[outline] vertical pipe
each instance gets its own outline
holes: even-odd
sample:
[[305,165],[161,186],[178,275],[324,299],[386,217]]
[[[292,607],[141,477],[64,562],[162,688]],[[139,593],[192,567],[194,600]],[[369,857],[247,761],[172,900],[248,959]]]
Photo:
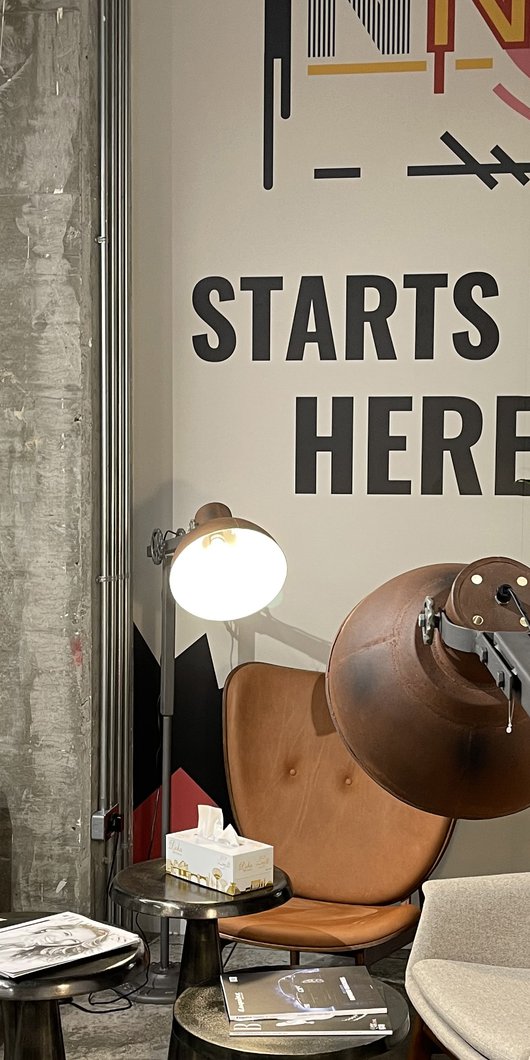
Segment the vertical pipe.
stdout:
[[99,124],[100,177],[99,230],[98,242],[100,249],[100,476],[101,483],[100,512],[100,617],[99,744],[99,809],[107,810],[109,797],[107,751],[109,684],[108,662],[109,658],[109,575],[108,564],[109,520],[108,516],[109,496],[108,468],[109,464],[109,401],[108,380],[109,374],[108,327],[108,306],[107,177],[108,154],[107,147],[108,70],[107,55],[107,0],[100,0],[99,17]]
[[131,384],[129,310],[130,282],[129,277],[130,147],[129,0],[100,0],[99,84],[100,134],[100,221],[101,343],[101,477],[100,646],[99,809],[105,813],[117,803],[124,817],[125,830],[116,868],[128,862],[131,831],[132,794],[131,787],[132,728],[131,679],[132,657],[132,624],[130,594],[130,521],[131,517],[130,390]]
[[123,13],[123,65],[122,90],[120,111],[123,124],[122,157],[123,168],[122,181],[122,200],[123,272],[121,288],[123,296],[123,325],[122,344],[123,354],[122,377],[124,382],[122,399],[123,419],[123,444],[122,465],[124,478],[123,485],[123,563],[125,576],[123,582],[123,664],[122,668],[123,710],[123,722],[122,751],[123,773],[121,780],[120,802],[125,816],[125,826],[122,849],[122,863],[128,863],[132,839],[132,777],[131,773],[133,712],[132,707],[132,617],[130,572],[132,563],[130,530],[132,514],[131,479],[132,471],[132,458],[130,441],[132,434],[130,389],[132,377],[129,317],[130,295],[130,71],[129,63],[130,49],[130,9],[129,0],[124,0],[122,7]]
[[109,601],[110,655],[108,665],[109,697],[107,738],[107,763],[111,806],[116,800],[116,729],[117,707],[117,653],[119,649],[117,638],[116,617],[116,601],[118,584],[117,549],[119,530],[117,519],[118,474],[117,455],[118,404],[119,396],[117,374],[118,363],[117,348],[117,247],[118,237],[116,203],[117,189],[117,144],[116,137],[117,103],[116,93],[117,5],[115,0],[107,6],[108,28],[108,146],[108,214],[109,270],[108,308],[110,416],[109,431],[110,442],[108,519],[109,523],[108,548],[109,586]]

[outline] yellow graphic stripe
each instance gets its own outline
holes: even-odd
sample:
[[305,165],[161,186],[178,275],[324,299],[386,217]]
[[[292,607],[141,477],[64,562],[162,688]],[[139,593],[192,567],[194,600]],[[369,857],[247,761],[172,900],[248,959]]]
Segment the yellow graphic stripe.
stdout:
[[390,61],[388,62],[334,64],[325,64],[309,65],[307,69],[309,75],[339,75],[385,73],[420,72],[427,69],[427,61]]
[[485,58],[463,58],[455,60],[455,68],[458,70],[473,69],[491,69],[493,66],[493,57]]
[[525,22],[526,0],[512,0],[510,18],[499,9],[498,0],[477,0],[484,13],[489,18],[505,45],[523,43],[525,36]]
[[443,47],[448,45],[449,9],[448,0],[438,0],[435,6],[434,31],[434,42],[436,47]]

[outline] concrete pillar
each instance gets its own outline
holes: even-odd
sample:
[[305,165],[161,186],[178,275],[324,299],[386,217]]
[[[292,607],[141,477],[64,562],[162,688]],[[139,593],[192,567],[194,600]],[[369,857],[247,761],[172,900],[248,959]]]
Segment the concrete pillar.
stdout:
[[75,7],[50,0],[15,0],[0,7],[0,617],[0,904],[17,909],[91,909],[91,871],[90,814],[94,807],[92,770],[97,729],[92,692],[95,682],[93,616],[97,553],[98,456],[92,430],[97,412],[98,339],[97,197],[98,193],[97,2],[78,0]]

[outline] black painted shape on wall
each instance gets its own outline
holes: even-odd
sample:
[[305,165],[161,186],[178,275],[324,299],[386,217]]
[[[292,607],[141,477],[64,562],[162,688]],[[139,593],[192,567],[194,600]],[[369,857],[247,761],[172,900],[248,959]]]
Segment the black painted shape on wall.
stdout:
[[[218,686],[207,636],[203,636],[175,659],[175,709],[172,738],[172,771],[182,768],[222,809],[227,824],[232,820],[224,768],[222,737],[222,691]],[[135,809],[160,785],[160,729],[159,706],[160,666],[136,626],[134,632],[133,803]]]
[[175,713],[173,721],[172,746],[172,771],[181,767],[223,810],[226,823],[233,822],[230,806],[224,767],[222,731],[222,690],[218,686],[207,636],[203,636],[178,656],[175,663]]
[[161,778],[160,724],[159,711],[160,667],[158,662],[136,626],[134,626],[133,641],[133,676],[134,698],[133,727],[133,805],[135,809],[160,785]]

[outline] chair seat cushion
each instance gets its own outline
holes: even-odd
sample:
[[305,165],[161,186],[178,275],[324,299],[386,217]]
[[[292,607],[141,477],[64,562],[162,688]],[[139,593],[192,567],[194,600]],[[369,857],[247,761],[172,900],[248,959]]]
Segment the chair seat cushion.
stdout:
[[372,944],[378,944],[410,927],[414,927],[419,919],[420,909],[412,904],[381,906],[353,905],[318,901],[295,897],[283,905],[273,910],[241,917],[223,918],[219,920],[219,931],[222,936],[260,945],[317,952],[331,952],[357,948]]
[[491,1060],[530,1060],[530,969],[503,967],[437,959],[425,959],[415,962],[411,972],[411,978],[420,996],[411,998],[429,1026],[428,1013],[421,1010],[421,999],[435,1013],[439,1020],[475,1052]]

